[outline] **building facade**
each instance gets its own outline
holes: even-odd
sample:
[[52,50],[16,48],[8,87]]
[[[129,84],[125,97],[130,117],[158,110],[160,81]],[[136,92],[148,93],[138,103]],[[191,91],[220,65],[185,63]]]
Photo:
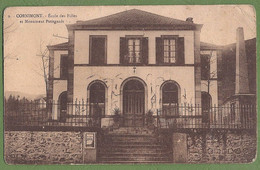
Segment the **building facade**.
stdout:
[[[109,115],[114,115],[115,110],[119,110],[121,115],[129,116],[129,120],[133,117],[143,116],[149,112],[156,114],[158,109],[166,110],[169,108],[184,104],[199,106],[206,110],[213,104],[218,104],[218,62],[221,57],[221,51],[219,47],[212,45],[200,42],[200,33],[202,25],[193,23],[192,17],[183,21],[161,16],[147,12],[134,9],[96,19],[87,21],[81,21],[67,26],[69,37],[68,42],[51,46],[48,46],[50,57],[49,83],[48,100],[57,102],[61,104],[66,103],[58,107],[52,106],[52,119],[59,120],[66,114],[81,114],[76,112],[72,105],[67,106],[67,103],[73,103],[78,102],[84,103],[88,106],[83,110],[85,114],[94,115],[97,111],[104,116]],[[135,126],[134,121],[128,121],[128,126]],[[135,122],[139,122],[137,118]]]

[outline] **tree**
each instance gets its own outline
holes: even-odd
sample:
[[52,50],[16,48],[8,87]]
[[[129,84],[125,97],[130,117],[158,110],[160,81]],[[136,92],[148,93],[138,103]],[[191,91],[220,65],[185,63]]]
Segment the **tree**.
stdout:
[[206,80],[206,83],[204,83],[207,87],[207,93],[210,94],[210,90],[211,82],[215,77],[216,79],[217,71],[217,70],[210,71],[212,70],[210,69],[212,64],[216,62],[216,57],[215,59],[211,59],[213,58],[213,51],[211,51],[210,54],[202,54],[201,57],[201,76],[203,80]]
[[209,51],[211,52],[208,54],[201,54],[201,79],[207,81],[202,83],[207,86],[207,93],[201,93],[202,96],[201,100],[202,118],[202,122],[206,123],[207,122],[209,121],[209,116],[211,104],[210,89],[211,83],[216,77],[217,70],[215,70],[211,69],[211,66],[216,62],[217,58],[214,58],[213,55],[213,51]]
[[[16,31],[17,27],[15,24],[15,22],[11,22],[13,23],[8,24],[10,23],[5,23],[4,26],[3,30],[4,36],[4,46],[6,47],[9,41],[10,34],[14,33]],[[11,52],[5,50],[4,55],[4,65],[6,68],[6,61],[11,59],[15,60],[19,60],[19,59],[16,54],[12,53],[16,51],[15,50]]]
[[[36,73],[42,77],[43,77],[45,85],[45,93],[47,97],[49,86],[49,60],[50,56],[49,55],[49,51],[48,49],[42,40],[40,40],[39,52],[35,55],[38,56],[40,59],[40,73],[39,71],[35,71]],[[59,38],[65,38],[57,35],[56,35],[52,35]],[[59,67],[58,65],[53,71],[57,70]],[[51,44],[51,41],[48,43]],[[66,39],[68,39],[67,37]]]
[[40,57],[40,69],[41,73],[40,73],[36,71],[37,74],[44,78],[45,88],[45,94],[47,95],[49,86],[49,82],[48,84],[49,78],[48,72],[49,64],[49,55],[47,47],[43,48],[43,41],[40,41],[40,43],[39,54],[36,54],[36,56]]

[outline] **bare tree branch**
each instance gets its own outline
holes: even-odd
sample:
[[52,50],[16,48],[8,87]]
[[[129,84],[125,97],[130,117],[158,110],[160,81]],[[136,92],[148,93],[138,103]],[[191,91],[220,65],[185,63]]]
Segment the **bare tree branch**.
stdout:
[[[15,24],[14,26],[15,22],[12,22],[12,23],[8,25],[3,28],[4,34],[8,34],[15,31],[17,28],[17,26],[15,27],[14,28]],[[6,24],[5,23],[5,25],[6,25]]]
[[40,57],[41,61],[40,69],[42,72],[42,74],[38,73],[42,78],[43,76],[44,84],[45,82],[45,87],[46,95],[47,95],[49,83],[49,77],[48,73],[49,63],[49,56],[47,47],[46,46],[43,50],[43,46],[44,42],[42,40],[40,41],[39,54],[36,54],[36,56]]
[[[4,34],[4,46],[6,46],[8,42],[9,38],[9,34],[14,32],[17,28],[17,26],[15,26],[15,22],[12,22],[12,23],[8,25],[4,24],[3,32]],[[5,51],[3,59],[4,59],[4,64],[5,68],[7,64],[6,63],[7,59],[10,60],[8,59],[15,60],[19,60],[19,59],[16,54],[15,56],[12,51],[12,53],[8,53]]]

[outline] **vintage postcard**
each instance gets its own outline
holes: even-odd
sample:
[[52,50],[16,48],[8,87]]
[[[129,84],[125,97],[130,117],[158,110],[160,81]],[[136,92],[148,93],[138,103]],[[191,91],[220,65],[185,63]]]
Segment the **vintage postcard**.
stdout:
[[151,5],[149,6],[64,6],[32,7],[10,7],[5,9],[3,18],[4,76],[4,159],[7,164],[163,164],[181,163],[185,164],[216,163],[252,163],[256,158],[257,139],[256,134],[257,127],[256,114],[256,13],[254,7],[249,5],[185,5],[181,6],[167,5]]

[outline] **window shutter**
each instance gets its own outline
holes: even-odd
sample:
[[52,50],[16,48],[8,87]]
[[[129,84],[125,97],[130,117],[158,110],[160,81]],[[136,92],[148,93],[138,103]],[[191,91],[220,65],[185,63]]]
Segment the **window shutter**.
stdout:
[[156,37],[156,63],[159,64],[163,63],[163,42],[161,37]]
[[61,79],[67,78],[68,72],[68,56],[66,55],[61,55],[60,58],[60,78],[63,78]]
[[142,60],[143,64],[147,65],[148,63],[148,37],[144,37],[143,39],[142,37],[142,56],[143,62]]
[[126,62],[126,58],[125,57],[127,54],[127,43],[126,38],[122,37],[120,37],[120,64],[125,64]]
[[184,47],[184,37],[179,37],[178,40],[177,49],[178,47],[177,54],[178,58],[177,59],[177,63],[181,65],[184,65],[185,64],[185,60]]

